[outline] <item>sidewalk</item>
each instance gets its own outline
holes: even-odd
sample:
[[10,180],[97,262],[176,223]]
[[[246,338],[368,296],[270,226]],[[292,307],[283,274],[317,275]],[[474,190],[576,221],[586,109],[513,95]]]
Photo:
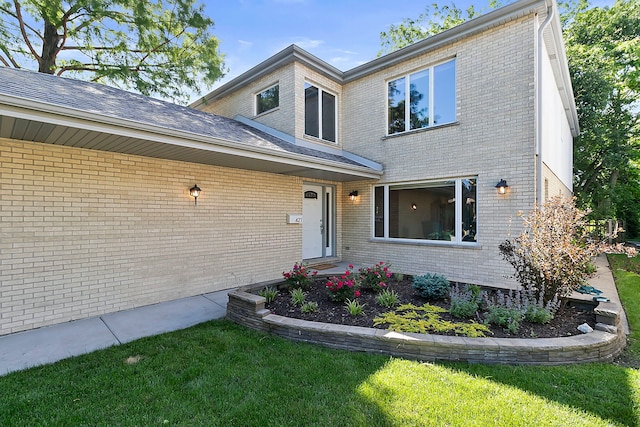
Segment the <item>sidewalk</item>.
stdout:
[[66,358],[125,343],[144,337],[186,328],[202,322],[225,317],[229,290],[226,290],[108,314],[102,316],[73,321],[0,337],[0,376],[8,373],[58,361]]

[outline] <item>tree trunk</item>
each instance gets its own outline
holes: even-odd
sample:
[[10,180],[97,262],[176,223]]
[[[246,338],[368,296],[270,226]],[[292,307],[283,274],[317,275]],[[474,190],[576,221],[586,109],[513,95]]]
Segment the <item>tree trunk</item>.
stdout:
[[39,62],[39,72],[50,74],[54,74],[57,54],[59,50],[59,36],[57,32],[57,28],[48,22],[45,22],[44,27],[44,37],[41,58]]

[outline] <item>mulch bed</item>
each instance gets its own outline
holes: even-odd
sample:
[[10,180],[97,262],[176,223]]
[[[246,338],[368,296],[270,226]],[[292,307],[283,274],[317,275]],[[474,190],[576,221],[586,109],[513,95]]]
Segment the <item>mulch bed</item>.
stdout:
[[[326,279],[316,279],[314,284],[307,290],[306,301],[313,301],[318,303],[319,309],[313,313],[302,313],[299,306],[295,306],[291,303],[291,299],[288,289],[284,286],[280,286],[278,295],[274,301],[266,304],[266,308],[275,314],[287,317],[326,323],[387,329],[387,325],[373,326],[373,319],[381,314],[393,310],[379,306],[375,300],[375,295],[372,291],[362,290],[359,299],[364,306],[364,315],[356,316],[351,316],[347,313],[344,303],[334,302],[329,299],[325,286]],[[586,310],[568,304],[558,310],[553,320],[546,324],[531,323],[523,321],[518,333],[512,334],[498,326],[489,325],[494,337],[501,338],[545,338],[577,335],[581,333],[577,329],[578,325],[586,323],[594,328],[595,322],[595,315],[593,310]],[[405,276],[403,281],[389,283],[388,290],[394,290],[398,295],[399,304],[412,304],[419,306],[427,303],[449,309],[448,301],[429,301],[419,296],[413,288],[411,276]],[[442,313],[441,318],[461,323],[465,321],[453,317],[448,313]],[[482,314],[478,313],[475,322],[483,323]]]

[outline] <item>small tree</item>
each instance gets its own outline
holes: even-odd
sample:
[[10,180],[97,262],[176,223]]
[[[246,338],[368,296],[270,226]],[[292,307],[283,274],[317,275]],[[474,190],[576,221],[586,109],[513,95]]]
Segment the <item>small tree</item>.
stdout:
[[593,270],[591,265],[592,257],[603,251],[618,252],[622,251],[634,256],[633,251],[618,247],[605,246],[602,242],[589,239],[586,218],[587,212],[575,207],[575,198],[566,198],[558,196],[550,199],[540,207],[536,206],[529,215],[523,217],[524,230],[515,239],[507,239],[498,247],[505,260],[511,264],[515,270],[513,277],[526,289],[533,289],[538,295],[542,294],[545,303],[552,300],[554,296],[567,297],[584,283]]

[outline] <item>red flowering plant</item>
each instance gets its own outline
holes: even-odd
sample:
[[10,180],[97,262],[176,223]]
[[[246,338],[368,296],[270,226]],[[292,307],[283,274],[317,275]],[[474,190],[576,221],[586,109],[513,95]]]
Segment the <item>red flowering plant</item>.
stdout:
[[352,273],[353,265],[349,265],[349,267],[344,274],[339,277],[333,276],[328,279],[326,283],[326,287],[330,300],[338,302],[345,302],[348,298],[352,300],[360,296],[360,292],[357,286]]
[[297,288],[308,289],[313,282],[318,272],[316,271],[311,272],[310,270],[301,263],[295,263],[291,271],[287,272],[283,272],[283,277],[285,278],[285,282],[292,288]]
[[392,277],[393,275],[389,268],[388,264],[381,261],[377,263],[372,267],[367,268],[363,267],[358,270],[359,276],[359,283],[363,289],[371,289],[377,293],[387,288],[388,282]]

